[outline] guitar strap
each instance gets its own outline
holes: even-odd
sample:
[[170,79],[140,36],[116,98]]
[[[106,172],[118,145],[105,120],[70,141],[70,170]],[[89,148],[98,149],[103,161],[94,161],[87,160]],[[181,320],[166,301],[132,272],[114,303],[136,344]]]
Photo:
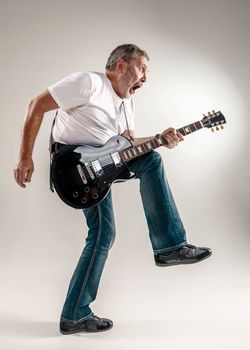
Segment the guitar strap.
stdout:
[[[127,116],[126,109],[124,101],[122,102],[123,106],[124,112],[126,123],[127,128],[128,132],[129,139],[133,145],[134,138],[131,135],[129,129],[128,121]],[[131,179],[135,178],[136,175],[128,169],[127,165],[126,164],[125,179],[127,175],[127,179]],[[118,180],[117,182],[119,182]]]
[[122,101],[122,105],[123,105],[124,112],[126,123],[127,128],[129,137],[129,139],[132,143],[134,140],[134,139],[131,135],[129,131],[129,128],[127,116],[126,109],[124,101]]
[[49,181],[49,186],[51,191],[54,192],[54,188],[52,180],[51,171],[51,166],[52,162],[56,149],[56,142],[54,141],[53,134],[53,129],[58,112],[58,110],[57,110],[53,121],[52,124],[50,136],[49,141],[49,148],[50,164]]

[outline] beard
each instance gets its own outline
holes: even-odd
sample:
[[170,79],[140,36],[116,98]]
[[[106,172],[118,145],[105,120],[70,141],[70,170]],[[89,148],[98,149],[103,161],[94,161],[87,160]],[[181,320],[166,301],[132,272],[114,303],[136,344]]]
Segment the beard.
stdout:
[[124,95],[128,98],[132,95],[130,94],[134,94],[135,90],[141,87],[140,82],[134,78],[133,77],[133,73],[130,66],[127,66],[127,67],[124,73],[121,77],[120,81],[121,85],[124,89]]

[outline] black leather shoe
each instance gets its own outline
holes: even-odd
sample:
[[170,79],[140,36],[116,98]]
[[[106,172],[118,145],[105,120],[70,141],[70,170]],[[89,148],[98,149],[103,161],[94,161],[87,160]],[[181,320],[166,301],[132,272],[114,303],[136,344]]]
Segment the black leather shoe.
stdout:
[[182,247],[169,252],[159,253],[154,255],[155,262],[157,266],[169,266],[181,264],[189,264],[196,263],[203,260],[207,258],[212,255],[212,251],[210,248],[202,247],[197,247],[193,245],[187,244],[186,245]]
[[106,331],[112,328],[113,327],[113,323],[110,319],[102,318],[99,317],[93,314],[88,318],[82,321],[80,321],[76,323],[70,323],[62,321],[60,323],[60,332],[65,335],[80,332],[99,332]]

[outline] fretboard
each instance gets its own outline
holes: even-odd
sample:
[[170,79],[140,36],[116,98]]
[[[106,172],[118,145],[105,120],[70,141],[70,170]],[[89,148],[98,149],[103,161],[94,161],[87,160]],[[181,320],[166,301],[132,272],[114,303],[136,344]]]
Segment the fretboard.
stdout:
[[[132,146],[126,149],[119,152],[119,154],[121,158],[124,163],[128,162],[138,157],[150,152],[155,149],[161,146],[169,144],[168,143],[168,142],[164,136],[158,133],[155,137],[142,143],[138,145]],[[202,121],[199,121],[195,122],[178,129],[177,131],[181,133],[184,136],[188,135],[203,128],[203,126]]]

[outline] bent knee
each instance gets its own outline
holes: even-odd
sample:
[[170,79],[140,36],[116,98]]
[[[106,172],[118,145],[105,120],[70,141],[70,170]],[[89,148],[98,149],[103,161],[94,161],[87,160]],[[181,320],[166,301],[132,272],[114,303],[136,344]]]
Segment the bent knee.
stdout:
[[110,236],[109,245],[109,249],[111,249],[114,243],[116,235],[116,231],[117,230],[113,229],[111,235]]
[[147,156],[147,162],[148,164],[151,163],[151,165],[156,166],[154,165],[158,165],[162,163],[162,158],[160,154],[156,151],[154,151],[150,152]]
[[105,232],[105,233],[102,237],[100,242],[100,246],[104,248],[105,249],[111,249],[114,243],[116,235],[116,231],[117,230],[113,229]]

